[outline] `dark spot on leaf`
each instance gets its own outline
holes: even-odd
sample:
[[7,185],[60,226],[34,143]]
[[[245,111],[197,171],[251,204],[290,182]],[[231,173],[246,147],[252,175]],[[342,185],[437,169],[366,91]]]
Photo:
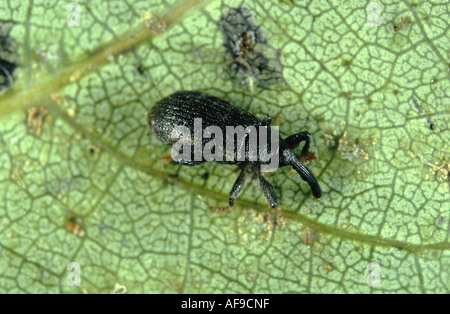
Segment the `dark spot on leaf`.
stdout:
[[315,116],[314,115],[313,120],[317,123],[325,121],[325,117],[322,115],[317,115],[319,116]]
[[10,89],[14,82],[14,76],[13,74],[17,66],[18,62],[18,56],[16,50],[16,43],[9,35],[12,25],[11,23],[0,21],[0,91],[4,89]]
[[143,68],[142,64],[139,64],[137,68],[137,70],[140,75],[144,75],[145,71],[144,66]]
[[14,81],[13,78],[12,74],[14,71],[16,67],[16,65],[8,62],[4,60],[0,59],[0,88],[1,90],[4,86],[8,89],[12,87]]
[[303,91],[299,93],[298,98],[300,103],[303,103],[304,93],[304,91]]
[[446,221],[445,217],[444,217],[440,215],[439,214],[435,221],[435,225],[439,228],[442,228],[444,225]]
[[434,84],[438,82],[440,80],[438,78],[434,78],[431,80],[431,84]]
[[413,97],[412,101],[416,109],[420,112],[421,112],[421,108],[414,98]]
[[370,105],[373,101],[371,98],[367,98],[366,100],[368,105],[369,104]]
[[342,60],[342,66],[347,67],[348,67],[352,64],[352,60]]
[[[429,116],[426,116],[425,118],[428,124],[429,129],[433,131],[436,127],[436,125]],[[423,111],[421,106],[413,97],[412,100],[413,104],[420,114]]]
[[126,287],[118,285],[117,283],[114,291],[115,294],[124,294],[126,291]]
[[352,94],[351,92],[341,92],[339,95],[340,97],[349,98],[353,95]]
[[94,155],[100,152],[100,148],[94,145],[90,145],[88,149],[89,153],[92,155]]
[[[169,173],[168,176],[169,178],[176,179],[180,176],[179,175],[178,173]],[[165,183],[169,184],[169,181],[165,181]]]
[[201,177],[206,181],[209,177],[209,172],[205,172]]
[[218,25],[224,36],[224,41],[223,45],[225,52],[230,77],[238,81],[242,84],[248,84],[251,90],[255,86],[261,86],[265,83],[272,84],[281,79],[282,73],[282,67],[279,58],[279,52],[268,44],[260,28],[253,23],[251,15],[248,9],[243,6],[238,8],[230,8],[225,15],[221,17]]
[[393,90],[394,95],[400,94],[399,93],[399,91],[397,90]]

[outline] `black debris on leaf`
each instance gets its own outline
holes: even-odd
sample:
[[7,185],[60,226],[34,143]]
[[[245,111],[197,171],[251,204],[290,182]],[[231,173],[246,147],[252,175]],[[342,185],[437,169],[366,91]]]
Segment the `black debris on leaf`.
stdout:
[[144,76],[145,72],[145,70],[142,64],[140,64],[137,66],[137,70],[140,75]]
[[206,172],[202,175],[201,176],[205,181],[208,180],[209,176],[209,172]]
[[0,91],[6,90],[11,88],[14,82],[14,78],[13,74],[17,66],[17,61],[18,59],[16,49],[16,43],[9,35],[12,25],[11,23],[5,22],[0,20]]
[[244,7],[230,8],[224,16],[222,16],[219,22],[219,28],[222,32],[224,36],[224,46],[226,58],[225,62],[228,66],[230,76],[244,85],[248,84],[251,90],[257,86],[265,86],[275,84],[282,81],[282,68],[278,51],[269,45],[260,28],[254,24],[249,10]]

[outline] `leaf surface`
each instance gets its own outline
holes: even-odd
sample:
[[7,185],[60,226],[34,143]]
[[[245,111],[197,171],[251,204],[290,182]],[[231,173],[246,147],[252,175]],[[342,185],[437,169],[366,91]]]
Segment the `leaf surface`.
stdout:
[[[0,12],[0,25],[13,25],[8,35],[17,45],[18,66],[14,72],[14,84],[0,96],[0,292],[175,293],[449,293],[450,184],[449,180],[450,134],[448,24],[449,2],[380,2],[380,26],[366,22],[373,12],[357,1],[262,2],[256,1],[168,1],[127,1],[87,2],[80,6],[80,27],[68,27],[66,4],[59,1],[3,2]],[[208,206],[223,206],[238,174],[234,166],[209,163],[194,167],[173,166],[162,158],[170,149],[146,133],[145,114],[157,100],[181,89],[200,90],[225,99],[261,117],[269,113],[284,136],[307,130],[313,135],[312,146],[318,159],[307,164],[318,180],[324,193],[319,200],[313,198],[308,187],[292,169],[282,168],[265,176],[277,192],[284,218],[276,221],[256,181],[248,180],[235,208],[217,215]],[[283,84],[258,85],[258,80],[231,77],[218,21],[228,8],[246,7],[282,66]],[[80,264],[81,286],[68,286],[69,262]],[[379,270],[381,285],[368,285],[368,278],[375,282]],[[405,24],[397,29],[403,16]]]

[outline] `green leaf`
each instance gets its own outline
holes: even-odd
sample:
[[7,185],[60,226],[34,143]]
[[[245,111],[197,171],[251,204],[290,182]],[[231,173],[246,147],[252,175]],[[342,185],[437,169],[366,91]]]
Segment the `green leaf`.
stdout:
[[[380,2],[380,26],[370,25],[366,18],[375,12],[359,1],[279,1],[230,1],[214,1],[83,2],[80,7],[80,26],[68,27],[66,4],[59,1],[4,2],[0,11],[0,26],[10,25],[9,38],[15,41],[18,63],[11,90],[4,90],[0,97],[0,292],[116,293],[234,293],[449,293],[450,183],[449,179],[450,139],[448,24],[449,5],[447,1],[424,1]],[[318,160],[307,163],[322,187],[323,197],[315,200],[308,187],[292,169],[282,168],[265,176],[276,188],[284,218],[275,218],[256,182],[248,181],[234,208],[217,215],[208,206],[226,206],[228,194],[238,174],[234,166],[209,163],[194,167],[173,166],[162,158],[170,149],[146,133],[145,114],[156,101],[180,89],[203,91],[224,98],[260,116],[273,115],[283,136],[308,129]],[[218,22],[229,7],[246,6],[283,67],[283,84],[260,85],[256,76],[247,81],[231,77]],[[66,283],[75,275],[66,266],[73,261],[81,265],[81,286],[71,286]],[[381,285],[367,285],[368,277],[375,279],[379,270]]]

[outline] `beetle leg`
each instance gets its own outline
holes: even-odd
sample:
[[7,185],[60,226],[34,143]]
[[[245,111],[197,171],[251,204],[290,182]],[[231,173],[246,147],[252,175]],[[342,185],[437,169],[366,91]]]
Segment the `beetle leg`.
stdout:
[[275,191],[273,187],[263,176],[260,170],[256,168],[256,172],[258,176],[260,182],[260,186],[264,194],[268,200],[270,204],[271,207],[274,208],[278,207],[278,204],[276,195]]
[[230,192],[228,197],[229,199],[229,205],[232,206],[233,206],[234,201],[237,197],[240,192],[244,186],[246,173],[249,166],[249,164],[245,164],[242,169],[240,174],[234,184],[231,191]]
[[303,141],[305,141],[305,144],[301,152],[301,156],[304,157],[307,155],[309,149],[310,141],[310,136],[309,132],[305,131],[306,132],[301,132],[290,136],[285,139],[286,144],[289,149],[293,149],[299,146],[299,144]]

